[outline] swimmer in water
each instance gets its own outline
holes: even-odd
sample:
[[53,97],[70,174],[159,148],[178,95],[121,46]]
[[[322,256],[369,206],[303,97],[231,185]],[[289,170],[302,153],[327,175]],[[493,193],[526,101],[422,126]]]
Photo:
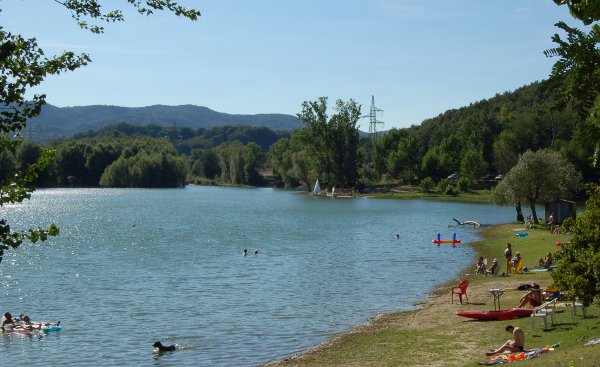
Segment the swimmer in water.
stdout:
[[243,256],[247,256],[248,252],[247,249],[244,249],[243,252]]
[[166,346],[164,345],[159,341],[158,341],[153,344],[153,347],[158,350],[158,352],[162,352],[175,351],[176,349],[176,345],[170,345]]

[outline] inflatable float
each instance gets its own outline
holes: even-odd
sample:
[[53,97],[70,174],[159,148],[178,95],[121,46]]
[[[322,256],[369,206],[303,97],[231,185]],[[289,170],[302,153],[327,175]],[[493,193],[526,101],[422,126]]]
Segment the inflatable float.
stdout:
[[56,323],[46,322],[32,322],[28,324],[20,322],[17,322],[12,328],[3,330],[6,332],[29,333],[41,332],[45,333],[54,332],[62,330],[62,326],[61,326],[60,321]]
[[508,320],[526,317],[529,317],[533,312],[533,308],[512,308],[508,309],[495,311],[475,310],[469,311],[460,311],[455,314],[458,316],[475,319],[481,321],[502,320]]
[[461,243],[461,240],[457,240],[456,237],[456,233],[453,233],[453,236],[451,240],[443,240],[441,239],[441,235],[438,231],[437,238],[437,239],[432,240],[432,244],[435,244],[439,246],[441,244],[451,244],[454,246]]

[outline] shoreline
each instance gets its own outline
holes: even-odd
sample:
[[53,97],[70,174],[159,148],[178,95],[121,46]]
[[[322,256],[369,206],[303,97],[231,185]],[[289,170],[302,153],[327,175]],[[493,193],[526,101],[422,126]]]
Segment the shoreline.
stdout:
[[[547,366],[600,367],[600,347],[587,347],[585,341],[600,337],[600,332],[598,328],[600,308],[597,304],[589,306],[585,318],[579,310],[577,316],[572,314],[571,303],[567,301],[558,302],[556,306],[556,324],[549,324],[547,328],[532,324],[531,317],[502,321],[491,321],[483,322],[456,316],[456,311],[496,309],[490,289],[503,289],[500,309],[516,307],[525,293],[516,289],[522,284],[535,282],[543,288],[554,286],[551,272],[527,272],[500,277],[475,274],[475,262],[463,268],[454,279],[438,284],[425,300],[415,303],[413,310],[382,313],[375,315],[368,321],[298,354],[270,363],[265,366],[374,366],[431,366],[435,367],[476,365],[489,360],[484,353],[497,348],[510,338],[504,330],[507,325],[519,326],[525,333],[525,347],[535,349],[560,344],[560,348],[553,352],[527,362],[527,366]],[[475,255],[490,259],[497,257],[503,259],[503,252],[507,242],[513,243],[513,251],[520,251],[528,267],[535,267],[537,260],[548,252],[557,250],[556,242],[565,243],[571,239],[570,234],[551,235],[544,226],[537,226],[531,229],[527,238],[517,238],[512,230],[523,225],[517,221],[484,228],[479,234],[480,240],[465,245],[473,247]],[[451,287],[456,285],[460,279],[468,279],[468,300],[463,304],[451,301]]]
[[[410,329],[421,327],[437,322],[442,309],[446,309],[445,304],[450,303],[449,290],[451,286],[457,284],[465,275],[469,275],[469,271],[473,266],[467,266],[459,271],[457,276],[444,282],[434,285],[434,289],[427,294],[425,299],[415,302],[410,310],[399,311],[392,311],[377,313],[370,317],[363,323],[356,325],[350,325],[348,330],[303,351],[280,360],[270,362],[260,365],[266,367],[281,366],[312,365],[304,364],[303,360],[315,354],[323,352],[329,349],[339,347],[347,339],[362,333],[375,333],[393,327],[404,327]],[[474,252],[472,262],[479,256],[483,256],[483,252],[474,245],[486,240],[484,236],[480,234],[480,239],[474,242],[465,243],[464,246],[470,246]],[[470,284],[469,295],[473,292],[480,293],[488,292],[486,287]],[[481,232],[508,225],[508,222],[491,226],[481,230]],[[420,317],[416,316],[424,312],[428,322],[423,323]],[[417,319],[417,323],[411,325],[411,321]],[[429,362],[427,366],[438,366]],[[463,320],[456,318],[457,322]]]

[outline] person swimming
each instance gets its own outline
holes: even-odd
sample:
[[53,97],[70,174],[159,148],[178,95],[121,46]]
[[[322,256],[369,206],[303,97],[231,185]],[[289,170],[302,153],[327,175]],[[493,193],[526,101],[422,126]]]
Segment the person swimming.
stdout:
[[242,256],[247,256],[248,252],[248,251],[246,248],[244,249],[242,254],[244,255]]
[[254,251],[254,255],[257,256],[258,254],[258,249],[255,249]]
[[153,344],[153,347],[158,350],[158,352],[163,352],[174,351],[176,350],[176,346],[175,344],[171,345],[166,345],[168,346],[163,345],[160,341],[158,341]]

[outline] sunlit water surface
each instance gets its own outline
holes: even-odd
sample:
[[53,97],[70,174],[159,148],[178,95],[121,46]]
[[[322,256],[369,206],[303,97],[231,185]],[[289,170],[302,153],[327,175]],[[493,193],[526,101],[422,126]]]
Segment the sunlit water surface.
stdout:
[[[46,226],[54,221],[61,229],[61,235],[42,244],[27,244],[6,253],[0,265],[0,312],[27,313],[35,320],[61,321],[64,330],[43,335],[2,334],[0,343],[1,365],[92,366],[152,365],[163,366],[251,366],[281,359],[305,350],[382,312],[411,309],[417,301],[424,299],[435,286],[456,276],[460,270],[473,261],[473,251],[467,246],[433,246],[431,241],[439,231],[443,238],[451,238],[453,230],[464,243],[477,239],[477,230],[465,227],[449,228],[453,218],[475,220],[487,225],[513,220],[514,208],[487,205],[411,200],[346,199],[315,198],[306,194],[269,189],[247,189],[189,186],[183,189],[163,190],[125,189],[39,189],[26,204],[0,208],[0,214],[15,227]],[[153,354],[152,342],[177,343],[182,350],[162,355]],[[243,248],[247,248],[250,256],[241,256]]]

